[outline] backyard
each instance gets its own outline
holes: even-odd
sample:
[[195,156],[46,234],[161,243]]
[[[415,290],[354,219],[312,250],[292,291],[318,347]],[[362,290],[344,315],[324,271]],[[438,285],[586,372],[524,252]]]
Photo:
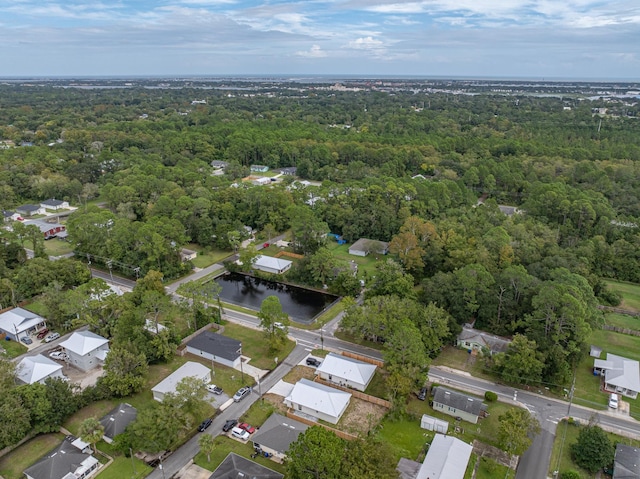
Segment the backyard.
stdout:
[[47,255],[52,256],[59,256],[67,254],[72,252],[73,250],[71,243],[57,238],[53,238],[44,242],[44,247]]
[[605,280],[605,283],[612,289],[622,294],[623,300],[619,307],[625,309],[633,311],[640,311],[640,285],[632,283],[610,280]]
[[203,247],[193,243],[186,244],[184,248],[197,252],[197,257],[191,261],[195,268],[204,268],[224,260],[232,254],[232,252],[228,250],[222,250],[214,248],[203,248]]
[[349,250],[350,244],[346,244],[340,245],[334,240],[329,239],[326,244],[326,246],[333,254],[337,258],[350,263],[353,262],[358,266],[358,278],[365,279],[374,275],[376,263],[381,259],[384,259],[384,255],[374,254],[370,254],[364,257],[349,254]]

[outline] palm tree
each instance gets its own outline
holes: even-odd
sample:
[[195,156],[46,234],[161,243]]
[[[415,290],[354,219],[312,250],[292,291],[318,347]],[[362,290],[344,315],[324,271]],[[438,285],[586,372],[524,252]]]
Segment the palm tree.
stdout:
[[95,453],[97,453],[96,444],[98,442],[101,440],[104,434],[104,428],[97,418],[91,417],[85,420],[81,423],[79,433],[80,437],[83,441],[88,443],[92,445]]
[[211,463],[210,455],[215,449],[216,445],[215,440],[211,435],[205,433],[201,435],[198,441],[199,446],[202,452],[207,455],[207,461]]

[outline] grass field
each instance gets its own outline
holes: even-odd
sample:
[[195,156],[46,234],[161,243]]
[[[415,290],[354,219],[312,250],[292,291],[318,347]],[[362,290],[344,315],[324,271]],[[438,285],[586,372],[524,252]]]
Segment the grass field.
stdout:
[[636,311],[640,311],[640,285],[638,284],[618,281],[610,280],[605,280],[605,283],[612,289],[620,293],[623,297],[623,302],[619,307],[629,310]]
[[193,265],[198,268],[204,268],[216,263],[221,262],[232,254],[232,251],[215,249],[203,248],[202,246],[192,243],[189,244],[185,245],[185,248],[194,251],[198,253],[196,258],[192,260]]
[[117,451],[108,443],[101,441],[96,445],[99,450],[113,458],[113,462],[99,473],[100,479],[119,479],[130,478],[134,479],[146,477],[153,469],[142,461],[136,458],[126,457]]
[[65,241],[61,240],[57,238],[53,238],[44,242],[44,246],[46,253],[50,256],[59,256],[70,253],[73,251],[71,244]]
[[6,352],[4,357],[11,358],[15,358],[27,352],[28,351],[27,347],[19,342],[12,340],[9,341],[3,340],[0,345]]
[[65,437],[61,434],[57,433],[40,435],[20,446],[10,453],[0,459],[0,475],[6,479],[19,479],[23,478],[23,471],[32,465],[43,455],[59,445]]
[[350,255],[348,252],[350,244],[338,245],[338,243],[332,240],[328,240],[326,246],[333,254],[337,258],[349,262],[355,262],[358,267],[358,277],[362,278],[366,276],[371,277],[374,273],[376,263],[380,260],[386,259],[384,255],[374,254],[370,254],[364,257]]
[[258,368],[270,370],[274,369],[276,365],[275,358],[282,360],[289,355],[295,346],[295,341],[287,340],[284,346],[277,351],[271,351],[262,331],[246,328],[233,323],[229,323],[225,325],[224,334],[242,342],[242,354],[251,358],[250,364]]
[[615,313],[605,313],[605,320],[606,324],[613,326],[635,330],[640,330],[640,317],[638,317],[627,315]]

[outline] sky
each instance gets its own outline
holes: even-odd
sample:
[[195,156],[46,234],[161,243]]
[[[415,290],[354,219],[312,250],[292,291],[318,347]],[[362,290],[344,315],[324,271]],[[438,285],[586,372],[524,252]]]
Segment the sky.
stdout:
[[148,76],[231,75],[337,75],[430,77],[435,76],[462,77],[574,79],[640,79],[640,1],[632,0],[197,0],[0,0],[0,76]]

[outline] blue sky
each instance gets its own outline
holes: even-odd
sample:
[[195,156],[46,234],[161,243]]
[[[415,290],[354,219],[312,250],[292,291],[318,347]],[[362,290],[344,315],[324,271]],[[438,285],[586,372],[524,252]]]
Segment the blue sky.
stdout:
[[640,1],[636,0],[305,0],[101,0],[0,0],[0,76],[95,75],[220,75],[253,74],[429,76],[640,79]]

